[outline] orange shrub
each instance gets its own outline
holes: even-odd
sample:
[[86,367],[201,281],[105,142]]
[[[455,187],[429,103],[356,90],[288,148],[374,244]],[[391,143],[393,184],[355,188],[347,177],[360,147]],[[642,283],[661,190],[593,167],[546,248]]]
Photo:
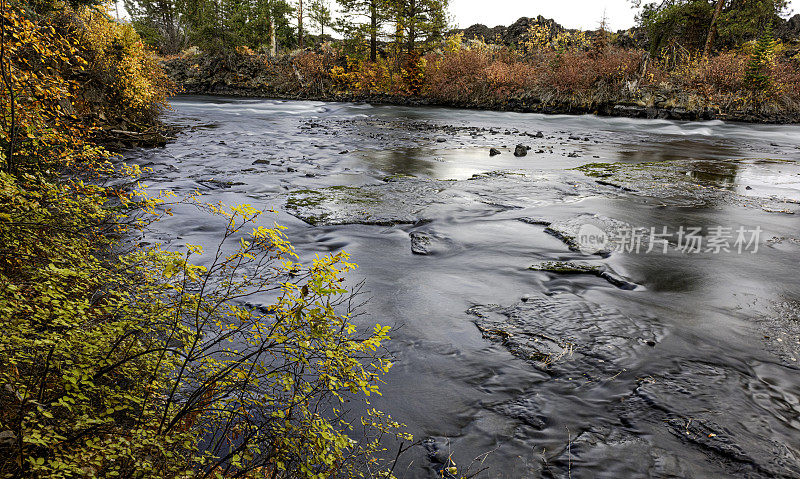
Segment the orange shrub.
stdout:
[[544,90],[551,90],[560,95],[589,95],[600,92],[606,97],[615,87],[621,87],[622,83],[633,78],[639,72],[642,56],[641,52],[632,50],[610,49],[602,55],[592,55],[585,52],[567,52],[563,53],[549,52],[540,54],[537,59],[542,65],[539,81],[539,87]]
[[736,93],[745,89],[744,78],[748,60],[746,56],[734,53],[724,53],[707,59],[702,59],[691,61],[676,69],[672,77],[675,83],[711,99],[720,93],[727,94]]
[[518,95],[535,85],[536,67],[523,61],[515,54],[506,50],[493,50],[485,46],[472,49],[463,49],[443,54],[432,54],[427,57],[424,94],[437,100],[459,104],[465,104],[483,102],[500,102],[510,96]]
[[439,100],[466,104],[487,102],[502,103],[510,98],[528,97],[545,98],[560,101],[569,101],[580,95],[584,102],[600,91],[606,98],[626,80],[634,76],[638,71],[641,60],[641,53],[635,51],[611,50],[605,55],[591,55],[581,51],[559,53],[545,50],[526,58],[507,49],[493,50],[487,47],[470,49],[463,49],[450,53],[431,55],[428,62],[426,94]]

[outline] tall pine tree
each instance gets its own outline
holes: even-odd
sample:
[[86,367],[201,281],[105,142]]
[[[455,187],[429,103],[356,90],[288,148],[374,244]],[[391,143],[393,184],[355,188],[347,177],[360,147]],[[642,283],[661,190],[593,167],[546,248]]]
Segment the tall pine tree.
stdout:
[[341,12],[341,16],[337,22],[339,31],[348,38],[359,38],[364,37],[369,38],[369,57],[374,63],[377,59],[377,48],[379,37],[382,32],[382,28],[386,20],[387,0],[338,0]]
[[447,27],[447,14],[448,0],[386,0],[390,16],[394,23],[395,39],[400,51],[404,51],[409,54],[415,53],[418,48],[424,50],[434,42],[442,40]]

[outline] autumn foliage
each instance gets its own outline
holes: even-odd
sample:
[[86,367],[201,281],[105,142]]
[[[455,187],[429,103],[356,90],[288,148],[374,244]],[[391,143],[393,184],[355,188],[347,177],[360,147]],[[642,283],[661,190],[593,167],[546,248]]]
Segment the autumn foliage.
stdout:
[[[782,45],[775,43],[772,55],[762,55],[760,71],[771,79],[759,89],[748,75],[753,59],[753,43],[711,56],[654,57],[642,50],[617,47],[606,39],[590,38],[581,32],[550,35],[540,31],[531,31],[526,41],[514,48],[454,36],[432,51],[411,61],[406,54],[389,55],[372,62],[362,55],[349,55],[339,47],[327,44],[318,50],[298,52],[280,57],[246,55],[228,65],[234,72],[240,63],[250,65],[242,83],[235,80],[224,82],[229,92],[247,91],[253,94],[337,100],[357,99],[401,101],[405,98],[432,104],[547,112],[606,113],[616,105],[690,111],[715,110],[728,114],[755,118],[798,117],[800,113],[800,59],[782,54]],[[206,62],[201,56],[166,62],[174,71],[187,70],[180,64]],[[216,78],[216,68],[209,68],[196,76]]]
[[[286,478],[352,477],[390,469],[376,459],[382,435],[410,440],[398,424],[363,400],[379,393],[377,384],[392,364],[380,352],[388,336],[388,326],[358,329],[351,321],[353,291],[344,286],[345,274],[356,267],[344,251],[301,262],[279,226],[268,228],[256,222],[261,212],[247,205],[206,204],[195,196],[179,199],[169,191],[149,193],[140,181],[148,169],[126,166],[96,141],[118,128],[141,130],[157,127],[157,115],[165,108],[170,85],[134,31],[95,8],[63,5],[43,11],[1,0],[0,110],[0,318],[0,477],[51,478],[100,477],[190,478],[259,477]],[[172,212],[177,203],[205,210],[225,231],[203,267],[193,264],[204,247],[188,244],[185,253],[136,243],[149,225]],[[311,56],[300,60],[305,88],[326,88],[328,66]]]

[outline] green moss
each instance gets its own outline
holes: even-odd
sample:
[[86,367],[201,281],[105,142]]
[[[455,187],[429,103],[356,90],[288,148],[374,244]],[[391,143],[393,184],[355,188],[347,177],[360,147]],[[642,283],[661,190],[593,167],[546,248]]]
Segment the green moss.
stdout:
[[292,192],[287,200],[286,206],[291,209],[308,208],[319,206],[326,199],[319,191],[305,189],[306,190],[297,190]]
[[618,163],[589,163],[572,169],[582,172],[587,176],[601,178],[606,178],[611,176],[617,172],[621,168],[622,164]]

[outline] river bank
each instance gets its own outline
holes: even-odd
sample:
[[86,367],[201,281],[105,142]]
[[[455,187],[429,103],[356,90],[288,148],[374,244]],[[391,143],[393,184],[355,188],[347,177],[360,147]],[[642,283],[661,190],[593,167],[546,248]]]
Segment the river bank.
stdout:
[[[719,57],[692,73],[691,85],[681,84],[648,59],[641,51],[616,49],[601,57],[577,56],[578,65],[565,65],[571,59],[537,59],[543,65],[506,57],[499,54],[466,50],[425,59],[418,76],[425,78],[421,87],[408,88],[400,74],[393,74],[386,63],[374,65],[350,62],[347,58],[331,52],[307,52],[277,57],[253,54],[199,55],[166,59],[161,62],[168,76],[187,94],[321,101],[348,102],[403,106],[433,106],[510,112],[578,115],[593,114],[601,116],[689,121],[717,120],[756,123],[788,124],[800,122],[800,79],[795,72],[786,78],[786,85],[779,96],[759,99],[748,93],[742,81],[718,78],[720,68],[734,69],[740,77],[745,66],[745,58]],[[535,72],[541,67],[554,69],[545,79]],[[597,73],[587,76],[574,68],[597,69]],[[459,69],[475,71],[461,75]]]

